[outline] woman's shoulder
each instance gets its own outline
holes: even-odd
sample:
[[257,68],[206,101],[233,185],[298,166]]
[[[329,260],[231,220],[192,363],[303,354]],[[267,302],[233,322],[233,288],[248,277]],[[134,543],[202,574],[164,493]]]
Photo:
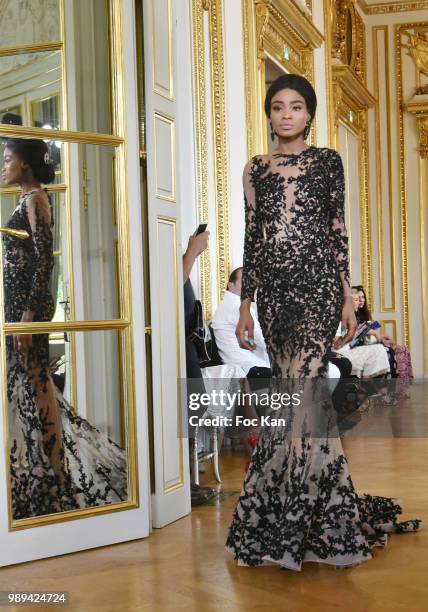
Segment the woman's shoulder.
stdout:
[[41,189],[35,189],[22,195],[20,200],[29,217],[32,218],[36,215],[40,215],[46,222],[50,223],[50,208],[49,197],[45,189],[39,188]]
[[313,147],[314,151],[321,157],[325,159],[329,159],[333,160],[339,158],[340,158],[340,153],[335,149],[327,147]]

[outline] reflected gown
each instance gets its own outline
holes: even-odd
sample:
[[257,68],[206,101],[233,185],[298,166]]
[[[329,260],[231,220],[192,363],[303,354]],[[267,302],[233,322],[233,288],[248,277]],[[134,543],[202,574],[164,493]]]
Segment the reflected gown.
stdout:
[[246,219],[241,299],[253,299],[257,289],[257,307],[277,389],[288,391],[304,390],[301,406],[284,407],[277,416],[284,419],[284,426],[263,427],[251,460],[229,530],[226,545],[240,565],[254,566],[274,563],[298,571],[306,560],[342,566],[350,566],[370,559],[373,546],[384,546],[389,532],[415,531],[419,528],[419,520],[398,522],[401,507],[398,500],[356,493],[349,472],[331,402],[322,384],[326,374],[327,356],[341,317],[344,289],[350,294],[347,235],[344,219],[344,172],[340,155],[332,149],[308,147],[299,154],[271,154],[252,158],[245,167],[243,176]]
[[[15,350],[12,335],[6,341],[8,410],[10,443],[10,463],[13,519],[19,519],[119,502],[127,500],[127,471],[126,452],[83,418],[77,416],[54,384],[50,374],[49,353],[49,338],[47,334],[33,334],[31,349],[22,353]],[[36,322],[51,321],[56,307],[49,288],[53,264],[53,241],[51,227],[53,223],[46,214],[49,204],[48,195],[40,189],[23,195],[7,224],[9,228],[25,230],[31,235],[26,241],[5,235],[3,240],[4,264],[4,305],[6,322],[19,322],[24,311],[32,310]]]

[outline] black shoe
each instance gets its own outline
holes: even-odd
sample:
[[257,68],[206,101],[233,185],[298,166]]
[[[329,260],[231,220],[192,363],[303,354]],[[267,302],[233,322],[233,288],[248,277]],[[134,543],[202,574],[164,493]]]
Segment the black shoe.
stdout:
[[216,490],[208,487],[202,487],[193,483],[191,485],[191,505],[196,506],[201,505],[205,503],[216,495]]

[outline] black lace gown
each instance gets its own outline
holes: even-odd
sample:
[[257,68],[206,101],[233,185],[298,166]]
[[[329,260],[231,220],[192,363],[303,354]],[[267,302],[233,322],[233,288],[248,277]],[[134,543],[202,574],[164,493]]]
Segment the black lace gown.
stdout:
[[273,563],[300,571],[303,561],[314,561],[347,567],[371,558],[372,547],[385,545],[388,532],[415,531],[420,521],[397,522],[402,508],[397,500],[367,495],[358,496],[354,489],[343,450],[331,400],[325,393],[326,354],[330,349],[341,317],[344,289],[350,294],[347,238],[344,217],[344,177],[342,160],[336,151],[326,148],[307,147],[301,154],[275,154],[253,157],[244,169],[244,184],[246,223],[241,299],[254,298],[256,290],[259,319],[266,342],[275,383],[282,390],[306,390],[301,405],[282,408],[276,416],[285,420],[282,425],[263,428],[249,467],[228,534],[226,545],[240,565],[254,566]]
[[[33,334],[31,347],[25,354],[15,350],[12,336],[8,336],[6,342],[8,415],[9,421],[12,504],[13,519],[18,519],[119,502],[127,499],[127,469],[126,452],[97,429],[75,414],[52,381],[49,364],[49,338],[47,334]],[[4,235],[4,306],[6,322],[20,322],[24,311],[33,310],[35,322],[51,321],[55,308],[49,289],[53,260],[53,242],[51,228],[46,217],[42,214],[36,201],[44,198],[47,207],[47,195],[40,190],[23,195],[7,224],[10,228],[26,230],[30,236],[26,241]],[[30,211],[34,215],[33,232],[30,221]]]

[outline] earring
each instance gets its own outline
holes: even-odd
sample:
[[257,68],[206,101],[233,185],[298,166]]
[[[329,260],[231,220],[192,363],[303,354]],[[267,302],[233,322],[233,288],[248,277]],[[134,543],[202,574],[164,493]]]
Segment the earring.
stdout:
[[311,122],[309,119],[306,123],[303,134],[304,140],[306,140],[309,134],[311,126]]
[[271,140],[274,141],[275,137],[275,133],[272,126],[272,124],[270,121],[271,136]]

